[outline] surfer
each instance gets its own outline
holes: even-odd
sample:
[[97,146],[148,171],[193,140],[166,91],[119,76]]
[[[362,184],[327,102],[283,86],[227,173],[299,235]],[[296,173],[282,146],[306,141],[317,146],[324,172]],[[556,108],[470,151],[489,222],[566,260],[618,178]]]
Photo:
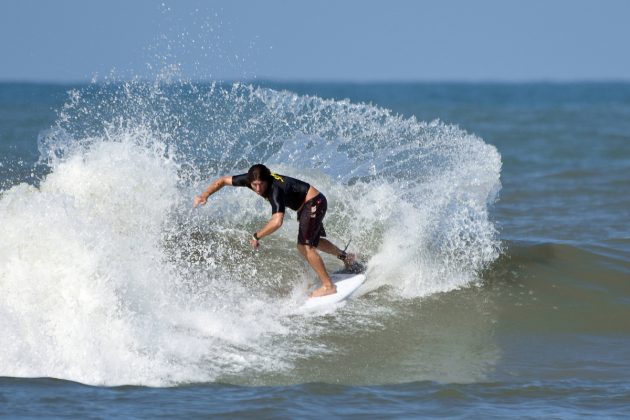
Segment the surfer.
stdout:
[[270,202],[272,210],[272,216],[268,223],[261,229],[253,233],[250,243],[256,250],[259,246],[261,239],[273,233],[282,226],[286,207],[296,211],[299,224],[297,243],[298,250],[317,274],[323,285],[311,293],[312,297],[323,296],[336,293],[336,287],[332,282],[322,259],[317,250],[331,254],[342,260],[347,267],[351,267],[355,260],[355,256],[342,250],[325,238],[326,234],[323,225],[323,221],[327,208],[327,201],[325,196],[314,187],[303,181],[293,178],[273,173],[264,165],[256,164],[245,174],[221,177],[216,180],[202,193],[195,197],[193,206],[205,205],[209,196],[213,194],[225,186],[247,187]]

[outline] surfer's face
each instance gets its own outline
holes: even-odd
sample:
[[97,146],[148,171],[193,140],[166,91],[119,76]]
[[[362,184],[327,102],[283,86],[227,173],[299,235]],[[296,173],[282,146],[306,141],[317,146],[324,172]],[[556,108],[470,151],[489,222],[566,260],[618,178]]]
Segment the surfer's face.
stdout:
[[256,180],[258,181],[252,181],[251,186],[254,192],[255,192],[259,195],[264,197],[265,196],[268,184],[266,181],[260,181]]

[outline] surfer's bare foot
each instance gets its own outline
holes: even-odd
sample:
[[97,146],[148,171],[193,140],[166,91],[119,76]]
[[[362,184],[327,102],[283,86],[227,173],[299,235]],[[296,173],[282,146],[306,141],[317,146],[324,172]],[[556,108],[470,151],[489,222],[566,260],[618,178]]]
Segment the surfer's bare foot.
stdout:
[[323,286],[318,289],[317,289],[310,294],[310,297],[318,297],[330,295],[336,293],[336,287],[334,284],[330,286]]

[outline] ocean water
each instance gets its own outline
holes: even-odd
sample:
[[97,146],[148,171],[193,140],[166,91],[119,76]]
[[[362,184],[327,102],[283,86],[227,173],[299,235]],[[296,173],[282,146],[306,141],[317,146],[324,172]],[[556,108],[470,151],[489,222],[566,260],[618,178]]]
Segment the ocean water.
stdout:
[[[107,417],[358,417],[473,416],[627,417],[630,400],[630,83],[507,84],[197,83],[159,80],[152,82],[110,82],[79,85],[0,83],[0,416]],[[192,210],[192,198],[218,175],[241,173],[259,161],[279,172],[309,181],[326,194],[330,206],[325,222],[329,238],[359,254],[368,266],[367,281],[356,299],[327,312],[303,313],[298,309],[315,277],[295,251],[297,224],[291,211],[284,226],[255,253],[249,248],[249,234],[269,219],[269,206],[248,190],[223,188],[202,209]],[[340,268],[338,260],[325,258],[330,270]]]

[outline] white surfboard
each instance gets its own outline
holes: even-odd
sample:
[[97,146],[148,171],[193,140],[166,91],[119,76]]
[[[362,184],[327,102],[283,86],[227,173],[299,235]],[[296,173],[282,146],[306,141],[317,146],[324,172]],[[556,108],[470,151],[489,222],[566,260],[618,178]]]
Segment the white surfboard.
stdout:
[[306,310],[318,309],[337,304],[347,299],[365,282],[366,278],[365,274],[338,274],[336,273],[331,275],[331,279],[337,288],[337,292],[335,294],[318,297],[309,297],[305,303],[300,308]]

